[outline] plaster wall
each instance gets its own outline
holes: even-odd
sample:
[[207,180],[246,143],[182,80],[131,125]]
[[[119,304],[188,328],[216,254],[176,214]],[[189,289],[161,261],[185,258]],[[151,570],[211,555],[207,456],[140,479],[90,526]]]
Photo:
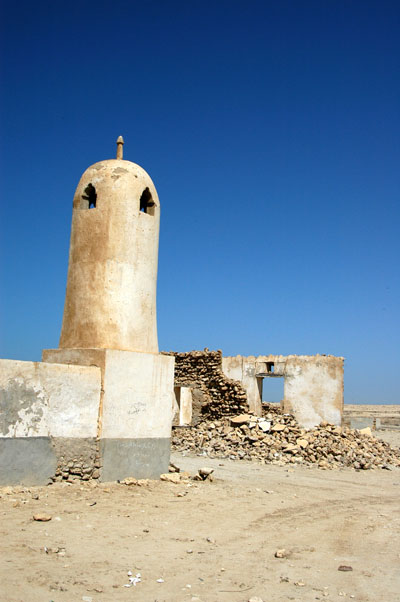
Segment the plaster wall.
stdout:
[[27,485],[44,485],[57,475],[65,474],[66,479],[72,473],[86,479],[95,476],[99,463],[98,450],[96,438],[98,412],[101,386],[100,369],[95,367],[73,366],[9,360],[0,360],[0,485],[22,484]]
[[45,436],[82,438],[96,436],[98,410],[100,395],[100,370],[95,367],[73,366],[24,361],[0,360],[0,437],[41,437]]
[[262,397],[259,388],[256,376],[256,364],[252,359],[241,356],[235,356],[231,357],[222,357],[222,370],[225,375],[230,378],[240,382],[245,390],[247,395],[247,400],[250,412],[256,415],[261,415],[262,407]]
[[104,393],[101,438],[170,438],[171,430],[171,409],[173,404],[174,380],[174,357],[162,355],[107,350],[104,377]]
[[284,410],[293,412],[300,424],[307,428],[311,428],[324,421],[337,425],[341,425],[343,412],[343,359],[330,356],[303,356],[291,356],[287,358],[285,369],[284,394]]
[[284,398],[282,402],[284,410],[293,412],[300,424],[306,428],[311,428],[324,421],[337,425],[341,424],[343,409],[343,358],[339,357],[318,355],[314,356],[297,356],[267,355],[265,356],[247,356],[224,357],[222,363],[224,373],[231,378],[240,380],[246,392],[250,411],[257,415],[261,415],[262,407],[262,394],[259,387],[258,379],[284,377]]
[[[85,171],[79,183],[74,197],[67,285],[60,348],[102,348],[148,352],[158,352],[156,316],[156,290],[160,209],[158,197],[153,183],[147,173],[136,164],[119,159],[97,162]],[[154,204],[149,213],[140,212],[140,197],[147,188]],[[85,200],[87,185],[92,185],[97,193],[96,207],[89,209]]]
[[192,410],[193,396],[191,387],[176,387],[176,389],[179,389],[179,399],[178,403],[179,407],[179,426],[189,426],[192,422]]

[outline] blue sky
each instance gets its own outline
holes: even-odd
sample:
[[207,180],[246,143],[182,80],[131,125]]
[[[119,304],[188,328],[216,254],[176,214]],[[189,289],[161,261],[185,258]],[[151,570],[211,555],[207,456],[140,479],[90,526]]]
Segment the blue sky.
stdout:
[[82,172],[93,162],[115,156],[115,140],[120,133],[125,137],[124,157],[147,169],[157,188],[162,206],[158,290],[159,343],[162,350],[222,349],[224,354],[332,354],[345,356],[345,402],[350,403],[399,403],[399,257],[400,3],[393,1],[178,1],[36,2],[1,3],[1,83],[1,292],[0,357],[38,361],[42,348],[57,348],[63,312],[73,194]]

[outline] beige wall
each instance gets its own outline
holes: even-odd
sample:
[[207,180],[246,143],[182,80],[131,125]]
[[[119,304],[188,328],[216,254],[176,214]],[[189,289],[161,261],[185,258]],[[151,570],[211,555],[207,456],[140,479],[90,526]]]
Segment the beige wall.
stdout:
[[[247,356],[224,357],[222,364],[224,373],[231,378],[239,379],[246,391],[250,411],[260,416],[262,399],[257,380],[261,378],[275,378],[280,376],[284,378],[284,393],[283,406],[286,411],[292,411],[299,422],[306,428],[310,428],[324,421],[340,425],[343,413],[343,367],[344,359],[340,357],[319,355],[313,356],[295,356],[267,355],[269,356]],[[267,375],[272,363],[274,376]]]
[[343,413],[343,359],[330,356],[322,356],[300,357],[292,356],[287,358],[285,369],[284,394],[284,410],[293,412],[300,423],[306,428],[310,428],[324,421],[337,425],[341,425]]
[[106,356],[104,383],[104,394],[101,438],[169,438],[171,434],[171,409],[173,401],[174,381],[174,358],[158,354],[149,354],[108,350]]
[[225,375],[230,378],[239,381],[242,385],[246,392],[248,405],[251,412],[257,415],[261,415],[261,407],[262,401],[256,377],[256,364],[252,359],[241,356],[235,356],[231,357],[222,357],[222,370]]
[[[109,160],[97,163],[87,169],[80,180],[74,198],[66,298],[60,344],[60,348],[103,348],[149,352],[158,352],[156,317],[156,292],[160,207],[156,190],[148,174],[136,164],[122,160]],[[139,206],[140,197],[147,187],[155,204],[150,213],[141,212]],[[90,184],[97,190],[96,208],[83,208],[86,187]]]
[[173,410],[174,418],[177,414],[177,423],[180,426],[186,426],[191,424],[193,411],[192,410],[193,397],[192,393],[193,389],[189,387],[178,386],[174,388],[175,396],[174,405],[173,403],[174,411]]

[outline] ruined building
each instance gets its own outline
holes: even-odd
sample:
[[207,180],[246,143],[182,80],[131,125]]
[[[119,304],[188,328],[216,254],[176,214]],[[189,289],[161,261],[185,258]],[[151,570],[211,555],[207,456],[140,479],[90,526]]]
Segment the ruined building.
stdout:
[[68,274],[63,321],[59,349],[43,350],[42,362],[0,360],[0,484],[42,484],[51,479],[94,478],[109,481],[128,477],[153,478],[168,470],[172,417],[177,414],[177,424],[191,424],[195,413],[215,418],[227,414],[249,412],[259,416],[262,410],[262,385],[265,378],[284,378],[283,409],[294,413],[299,423],[308,428],[325,421],[340,425],[343,411],[343,359],[331,356],[295,356],[223,357],[221,351],[158,353],[156,299],[160,205],[153,181],[141,167],[123,159],[123,140],[121,136],[117,142],[117,158],[96,163],[83,172],[74,196]]
[[264,379],[282,378],[284,382],[284,391],[281,405],[284,411],[293,413],[299,423],[306,428],[311,428],[323,422],[340,425],[343,413],[343,368],[344,358],[327,355],[304,356],[290,355],[247,356],[223,357],[221,351],[204,350],[185,353],[172,353],[175,357],[175,423],[181,426],[188,425],[201,415],[213,418],[219,418],[226,414],[245,412],[260,416],[262,412],[263,385]]

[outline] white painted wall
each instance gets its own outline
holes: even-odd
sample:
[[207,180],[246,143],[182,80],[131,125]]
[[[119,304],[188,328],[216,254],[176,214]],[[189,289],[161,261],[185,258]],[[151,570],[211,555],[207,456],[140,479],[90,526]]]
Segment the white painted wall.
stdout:
[[0,433],[1,437],[37,437],[42,436],[84,438],[96,437],[101,384],[100,369],[95,367],[89,367],[8,360],[0,360],[0,393],[1,425],[8,425]]
[[112,350],[105,350],[106,356],[104,378],[104,391],[101,438],[169,438],[171,434],[171,427],[174,390],[174,357],[170,356],[148,353],[141,353]]

